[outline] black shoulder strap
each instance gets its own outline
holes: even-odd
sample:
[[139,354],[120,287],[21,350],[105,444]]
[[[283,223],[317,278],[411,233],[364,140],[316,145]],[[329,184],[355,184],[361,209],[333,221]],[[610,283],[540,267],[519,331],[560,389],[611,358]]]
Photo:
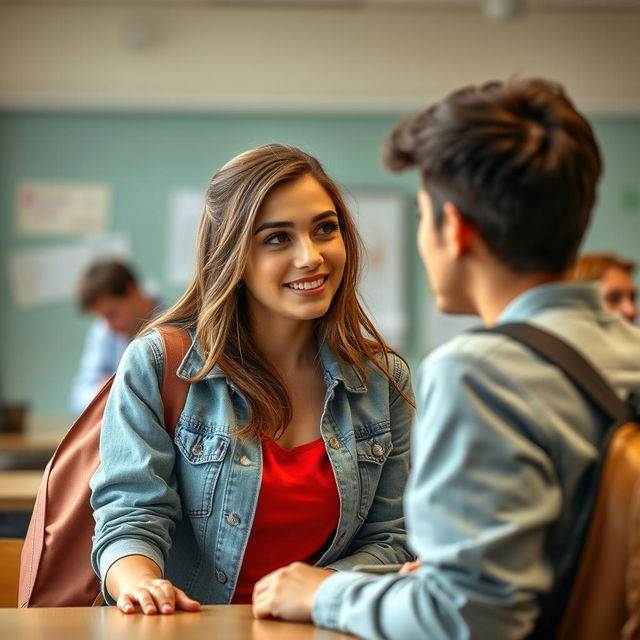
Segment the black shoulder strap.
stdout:
[[522,343],[557,367],[588,397],[595,403],[597,407],[615,423],[624,422],[630,418],[630,412],[625,402],[618,397],[609,384],[592,364],[580,353],[559,337],[548,331],[528,323],[512,322],[477,330],[481,332],[498,333],[506,335]]

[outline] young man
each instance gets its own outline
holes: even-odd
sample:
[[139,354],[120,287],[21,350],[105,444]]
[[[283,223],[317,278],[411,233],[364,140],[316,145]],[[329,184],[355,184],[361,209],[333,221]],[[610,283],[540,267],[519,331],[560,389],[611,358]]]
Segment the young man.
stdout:
[[633,261],[608,253],[586,253],[579,256],[574,269],[574,278],[579,281],[598,281],[605,306],[611,311],[618,313],[628,321],[634,323],[638,315],[638,309],[636,301],[637,292],[633,276],[636,265]]
[[82,311],[97,316],[88,332],[80,362],[79,370],[74,379],[69,400],[69,408],[74,416],[78,416],[88,404],[100,387],[116,370],[121,357],[131,339],[142,325],[162,308],[162,303],[143,292],[130,268],[118,261],[107,261],[94,264],[83,275],[79,288],[79,306]]
[[[365,638],[424,639],[493,638],[503,640],[527,637],[535,630],[545,603],[577,558],[575,522],[580,511],[592,506],[595,485],[593,478],[605,421],[559,370],[518,343],[498,334],[466,333],[430,354],[421,369],[417,394],[418,414],[413,435],[411,476],[405,496],[407,531],[418,562],[401,573],[379,576],[353,572],[334,573],[297,563],[273,573],[255,585],[254,615],[298,620],[311,619],[318,625],[354,633]],[[592,129],[557,85],[539,80],[489,84],[460,90],[397,128],[384,148],[383,161],[394,171],[417,165],[420,171],[418,247],[439,307],[447,313],[478,314],[485,325],[525,320],[551,330],[586,353],[622,396],[640,385],[640,330],[605,311],[595,285],[569,282],[571,269],[594,202],[602,163]]]

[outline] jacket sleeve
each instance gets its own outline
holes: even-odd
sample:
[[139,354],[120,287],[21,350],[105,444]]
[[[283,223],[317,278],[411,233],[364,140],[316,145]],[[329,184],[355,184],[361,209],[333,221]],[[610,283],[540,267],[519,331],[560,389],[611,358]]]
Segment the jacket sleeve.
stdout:
[[[408,549],[403,504],[403,495],[410,468],[410,434],[414,418],[414,409],[402,396],[392,384],[388,382],[390,427],[392,439],[392,449],[383,467],[372,504],[361,527],[347,549],[344,557],[332,562],[328,567],[337,570],[347,570],[358,564],[388,564],[403,563],[415,557]],[[391,358],[393,375],[400,389],[413,401],[413,394],[408,366],[401,358],[393,354]]]
[[354,633],[365,638],[415,639],[522,638],[530,633],[539,611],[537,595],[550,590],[554,574],[544,551],[546,529],[558,518],[562,505],[562,494],[555,468],[545,448],[543,433],[551,429],[544,407],[521,385],[494,368],[488,360],[478,361],[467,355],[428,360],[419,385],[418,416],[413,438],[412,470],[405,501],[410,542],[422,563],[420,569],[410,574],[377,576],[351,572],[337,573],[322,584],[314,600],[313,619],[317,625]]
[[177,491],[174,470],[174,447],[170,436],[165,429],[159,382],[162,378],[163,352],[158,334],[152,333],[131,343],[123,356],[107,402],[102,425],[100,447],[100,464],[90,483],[92,491],[91,502],[96,523],[91,563],[102,582],[111,564],[124,556],[136,554],[150,557],[163,571],[176,521],[181,518],[181,503]]

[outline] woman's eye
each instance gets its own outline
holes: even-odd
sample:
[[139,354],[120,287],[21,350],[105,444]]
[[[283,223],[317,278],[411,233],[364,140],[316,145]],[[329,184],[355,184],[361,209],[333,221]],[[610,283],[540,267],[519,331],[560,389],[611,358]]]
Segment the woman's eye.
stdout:
[[275,233],[270,235],[265,239],[264,244],[275,245],[282,244],[288,240],[287,234],[283,232],[278,232],[280,233]]
[[320,234],[330,234],[339,230],[339,225],[337,222],[330,221],[322,223],[320,226],[319,224],[318,230]]

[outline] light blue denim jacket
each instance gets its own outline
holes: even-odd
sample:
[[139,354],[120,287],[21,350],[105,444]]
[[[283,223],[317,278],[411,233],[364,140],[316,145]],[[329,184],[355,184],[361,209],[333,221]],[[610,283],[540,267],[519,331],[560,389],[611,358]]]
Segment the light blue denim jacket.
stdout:
[[[258,438],[245,440],[234,437],[233,432],[247,423],[248,411],[246,400],[218,366],[201,381],[191,385],[173,442],[165,429],[159,385],[163,372],[163,351],[160,337],[155,331],[131,343],[121,361],[104,414],[100,448],[101,464],[91,480],[92,502],[96,524],[92,557],[93,567],[103,582],[108,569],[117,559],[134,554],[146,555],[159,565],[165,577],[203,603],[230,603],[251,529],[261,484],[262,454]],[[340,517],[334,536],[317,565],[347,570],[359,563],[397,563],[409,560],[402,507],[402,496],[409,469],[409,443],[413,409],[371,362],[367,366],[367,382],[363,381],[355,368],[340,361],[322,344],[320,354],[327,388],[320,430],[335,474],[340,500]],[[181,378],[191,377],[201,369],[203,359],[198,344],[194,343],[177,371]],[[397,356],[389,356],[394,379],[407,395],[413,396],[407,365]]]

